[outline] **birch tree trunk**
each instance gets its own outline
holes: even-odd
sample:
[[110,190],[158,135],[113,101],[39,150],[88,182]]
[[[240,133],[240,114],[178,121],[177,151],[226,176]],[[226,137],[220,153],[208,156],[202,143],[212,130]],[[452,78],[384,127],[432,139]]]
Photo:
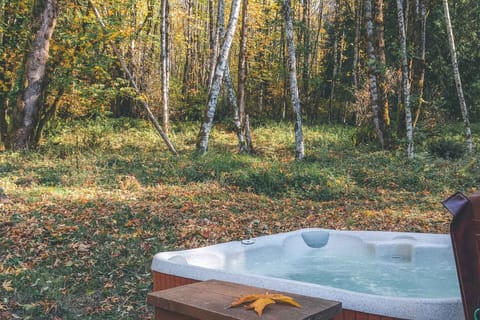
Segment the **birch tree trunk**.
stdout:
[[56,25],[58,10],[58,4],[56,0],[47,0],[41,3],[42,12],[39,12],[39,28],[35,35],[30,52],[27,57],[25,68],[25,81],[26,85],[16,105],[14,112],[14,137],[13,148],[16,150],[23,150],[33,146],[35,133],[35,128],[37,124],[39,112],[42,102],[42,94],[46,72],[49,53],[50,41]]
[[229,101],[233,108],[234,122],[235,129],[238,141],[238,146],[239,152],[243,152],[247,151],[246,146],[245,140],[240,119],[240,113],[237,102],[237,98],[235,93],[234,86],[230,73],[228,64],[227,63],[225,73],[225,78],[227,86]]
[[162,110],[163,130],[167,135],[169,131],[169,91],[170,69],[170,64],[169,43],[168,39],[169,31],[169,4],[168,0],[161,0],[161,27],[161,66],[162,96]]
[[403,102],[405,111],[407,140],[407,156],[411,161],[414,157],[413,125],[412,120],[412,115],[410,105],[410,92],[409,69],[407,53],[406,33],[405,26],[405,20],[403,10],[403,5],[402,0],[397,0],[398,20],[399,31],[402,54],[402,76],[403,98]]
[[245,116],[245,136],[247,148],[247,152],[252,153],[254,152],[252,139],[251,136],[250,126],[249,117],[247,113]]
[[384,148],[385,144],[384,137],[380,123],[380,112],[378,91],[377,70],[377,57],[375,53],[374,42],[374,34],[372,16],[372,0],[365,0],[364,8],[365,12],[365,17],[367,40],[368,67],[369,71],[369,82],[371,104],[373,113],[373,121],[378,140],[381,147]]
[[453,31],[452,29],[449,11],[448,0],[443,0],[445,18],[448,36],[449,45],[456,87],[458,97],[466,132],[466,138],[467,148],[470,153],[474,152],[473,151],[473,146],[472,137],[468,112],[464,96],[460,74],[458,64],[454,39]]
[[290,0],[284,0],[283,5],[283,11],[285,22],[285,33],[288,51],[289,78],[292,104],[295,116],[295,124],[294,128],[295,140],[295,156],[296,160],[302,160],[305,156],[302,126],[301,108],[297,81],[296,60],[294,41],[293,23],[291,13]]
[[209,50],[210,58],[208,63],[208,70],[210,71],[207,86],[210,87],[213,79],[213,72],[215,65],[215,59],[216,55],[214,55],[214,51],[216,47],[216,32],[217,28],[215,27],[214,8],[214,4],[213,0],[208,0],[208,26]]
[[[227,87],[227,92],[229,101],[233,109],[234,120],[234,124],[236,131],[238,141],[239,151],[241,152],[245,151],[245,141],[240,120],[239,110],[237,102],[237,99],[232,78],[231,79],[230,69],[227,61],[225,69],[225,80]],[[219,0],[218,5],[217,29],[217,33],[221,35],[222,42],[225,37],[224,22],[224,0]]]
[[245,114],[246,104],[245,100],[246,82],[247,75],[246,64],[247,43],[248,35],[248,0],[243,0],[241,24],[240,41],[239,55],[238,70],[238,94],[237,96],[239,112],[238,113],[238,121],[240,124],[242,134],[245,131],[246,145],[242,148],[240,145],[240,151],[245,151],[250,153],[253,149],[253,146],[251,144],[251,139],[247,139],[247,133],[249,136],[249,132],[247,130]]
[[229,23],[220,52],[218,60],[216,65],[214,78],[212,83],[212,87],[209,96],[205,117],[200,129],[198,137],[197,147],[198,153],[205,154],[207,150],[210,132],[213,125],[213,121],[216,110],[217,103],[225,71],[227,65],[230,48],[232,44],[240,9],[240,0],[233,0],[231,10]]

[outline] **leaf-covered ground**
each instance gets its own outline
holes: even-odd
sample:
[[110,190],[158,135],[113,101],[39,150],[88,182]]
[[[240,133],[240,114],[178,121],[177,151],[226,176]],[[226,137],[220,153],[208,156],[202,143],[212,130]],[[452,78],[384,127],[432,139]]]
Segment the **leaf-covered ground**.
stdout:
[[342,229],[391,230],[423,232],[446,232],[450,216],[436,204],[423,204],[430,207],[421,211],[409,205],[393,207],[377,210],[373,201],[314,202],[291,199],[278,200],[209,183],[176,187],[168,187],[110,192],[94,191],[90,194],[73,190],[59,194],[47,188],[39,199],[13,197],[13,204],[2,205],[0,220],[2,255],[0,262],[3,301],[0,302],[1,318],[8,319],[30,315],[32,319],[90,318],[151,318],[151,311],[145,305],[145,296],[151,289],[151,275],[148,267],[154,253],[164,249],[197,247],[209,244],[308,227],[320,227]]
[[[186,146],[182,155],[174,159],[159,147],[155,136],[137,140],[143,129],[131,129],[128,135],[111,135],[108,142],[97,141],[88,149],[84,140],[79,148],[66,147],[69,136],[63,133],[61,144],[55,140],[36,153],[20,154],[6,153],[0,157],[0,184],[11,200],[0,204],[0,319],[152,319],[152,309],[146,305],[146,295],[152,288],[150,265],[153,255],[159,251],[194,247],[309,227],[357,230],[377,230],[446,233],[451,218],[440,202],[457,189],[473,193],[478,185],[478,160],[469,158],[456,162],[427,158],[412,165],[384,152],[367,154],[335,148],[335,141],[325,144],[303,164],[295,164],[286,151],[284,156],[279,156],[286,147],[278,140],[278,149],[265,142],[261,154],[254,157],[235,155],[234,141],[213,147],[212,156],[194,157]],[[306,133],[310,141],[322,141],[326,130]],[[143,140],[144,146],[133,143]]]

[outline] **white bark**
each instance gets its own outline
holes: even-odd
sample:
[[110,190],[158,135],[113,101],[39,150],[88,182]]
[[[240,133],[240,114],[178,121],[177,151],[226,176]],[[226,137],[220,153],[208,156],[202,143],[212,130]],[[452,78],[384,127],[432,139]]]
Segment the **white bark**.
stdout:
[[212,87],[209,96],[206,115],[204,121],[201,126],[199,134],[199,140],[197,144],[197,149],[200,153],[204,154],[207,150],[210,132],[213,125],[213,121],[216,110],[217,103],[225,71],[227,65],[229,52],[233,39],[239,14],[240,4],[240,0],[233,0],[232,5],[229,23],[216,65],[214,78],[212,83]]
[[[231,105],[232,105],[234,117],[234,125],[235,125],[238,142],[240,152],[245,151],[245,141],[242,130],[240,119],[239,108],[238,109],[237,99],[232,78],[231,79],[230,69],[227,62],[225,70],[225,80],[227,87],[228,98]],[[222,42],[225,37],[224,22],[224,0],[219,0],[218,7],[218,24],[217,33],[221,35]]]
[[251,136],[250,126],[249,117],[247,113],[245,116],[245,131],[246,147],[246,151],[250,153],[253,153],[253,144]]
[[39,29],[36,33],[32,45],[32,49],[26,60],[25,73],[26,86],[17,105],[16,116],[18,119],[15,124],[14,141],[14,149],[19,150],[28,148],[33,141],[34,129],[38,121],[38,114],[42,100],[41,98],[49,55],[50,41],[56,25],[58,10],[58,4],[56,0],[46,0],[42,14]]
[[169,93],[170,59],[168,38],[169,30],[169,0],[162,0],[161,3],[161,65],[162,95],[162,109],[163,129],[167,135],[168,134],[169,128]]
[[414,158],[414,152],[413,129],[412,116],[410,104],[410,92],[409,69],[407,51],[406,35],[405,22],[403,10],[403,5],[402,0],[397,0],[398,20],[400,38],[402,54],[402,77],[403,99],[404,106],[405,110],[406,122],[407,146],[407,155],[410,160]]
[[302,126],[301,108],[298,88],[296,66],[296,58],[293,33],[293,25],[291,13],[290,0],[284,0],[283,6],[283,10],[285,22],[285,34],[287,43],[288,51],[289,79],[290,82],[291,98],[295,116],[295,126],[294,130],[295,136],[295,158],[298,160],[302,160],[305,156]]
[[467,148],[470,153],[474,152],[473,151],[473,146],[472,137],[469,118],[468,115],[468,111],[465,100],[462,85],[458,64],[456,50],[450,16],[449,11],[448,0],[443,0],[445,18],[448,36],[449,44],[454,76],[455,80],[456,88],[461,110],[466,132],[466,138]]
[[234,88],[233,80],[232,80],[228,64],[227,64],[225,72],[225,78],[227,86],[229,101],[233,108],[234,124],[237,136],[238,142],[239,151],[242,152],[246,151],[245,145],[245,141],[240,120],[240,113]]

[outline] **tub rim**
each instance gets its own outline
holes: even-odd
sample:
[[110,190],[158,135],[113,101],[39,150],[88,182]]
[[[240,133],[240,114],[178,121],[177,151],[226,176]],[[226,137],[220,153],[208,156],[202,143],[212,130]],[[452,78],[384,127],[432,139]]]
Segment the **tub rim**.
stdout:
[[[225,252],[227,243],[231,246],[244,247],[250,245],[242,245],[240,240],[191,249],[159,252],[153,258],[151,267],[153,272],[159,272],[200,281],[215,279],[266,288],[273,290],[282,291],[332,300],[341,301],[344,308],[363,312],[404,319],[432,319],[431,314],[442,314],[449,319],[456,319],[453,315],[449,318],[448,314],[463,314],[463,310],[460,296],[443,298],[414,298],[377,295],[346,290],[339,288],[287,279],[283,279],[253,274],[239,273],[187,264],[179,264],[167,260],[171,257],[187,253],[202,252],[215,253],[219,248],[221,252]],[[382,236],[387,236],[391,239],[401,235],[427,240],[440,240],[451,246],[449,234],[436,234],[378,231],[348,231],[317,228],[305,228],[298,230],[253,238],[256,245],[263,246],[273,238],[285,239],[289,236],[294,236],[298,233],[309,231],[322,230],[332,232],[366,237],[373,241]]]

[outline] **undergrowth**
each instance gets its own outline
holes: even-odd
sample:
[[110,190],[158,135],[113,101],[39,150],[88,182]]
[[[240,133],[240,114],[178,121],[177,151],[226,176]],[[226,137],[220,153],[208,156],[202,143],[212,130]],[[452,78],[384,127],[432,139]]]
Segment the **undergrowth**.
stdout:
[[479,176],[478,161],[467,155],[454,160],[428,153],[431,143],[424,142],[418,148],[415,161],[407,161],[404,150],[391,151],[379,151],[367,146],[352,147],[351,139],[354,129],[343,126],[325,126],[307,127],[304,132],[307,157],[302,163],[294,161],[293,131],[289,125],[272,123],[255,129],[254,140],[256,153],[252,155],[237,154],[234,134],[221,128],[215,128],[211,136],[209,150],[205,156],[195,155],[194,148],[198,125],[195,123],[172,128],[171,139],[179,151],[180,156],[172,156],[152,128],[143,121],[128,119],[118,119],[93,122],[79,122],[52,129],[37,152],[25,153],[5,153],[0,159],[0,176],[3,184],[10,192],[35,187],[92,187],[108,189],[123,188],[134,180],[139,186],[152,187],[158,184],[185,185],[191,183],[214,181],[226,186],[234,186],[242,190],[279,198],[292,196],[304,199],[319,200],[332,200],[347,197],[361,198],[374,193],[375,188],[385,188],[410,192],[447,192],[451,190],[469,190],[478,186]]

